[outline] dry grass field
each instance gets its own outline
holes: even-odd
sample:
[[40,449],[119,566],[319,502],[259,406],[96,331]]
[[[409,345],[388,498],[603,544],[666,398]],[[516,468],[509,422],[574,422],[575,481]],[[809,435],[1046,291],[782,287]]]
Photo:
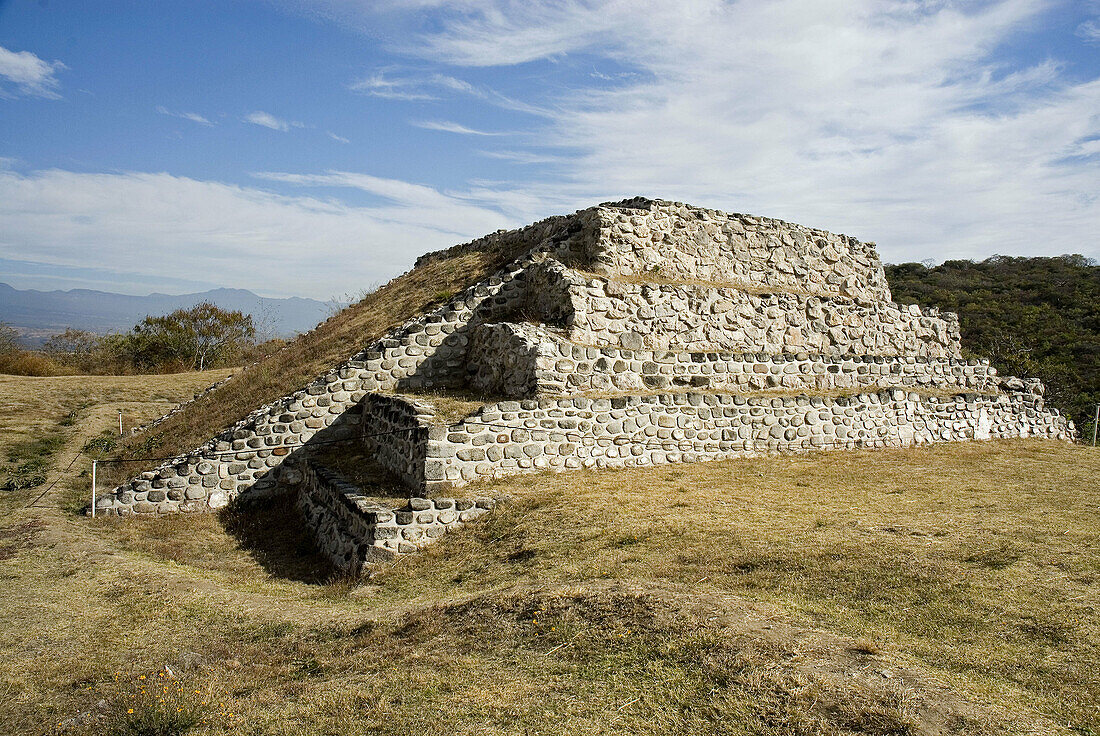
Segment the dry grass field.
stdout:
[[[359,582],[331,576],[314,554],[286,500],[261,511],[230,510],[216,516],[94,521],[74,513],[88,497],[87,463],[81,458],[33,508],[24,508],[45,486],[3,491],[0,508],[0,734],[610,734],[1100,734],[1100,452],[1048,441],[1004,441],[890,451],[831,453],[646,469],[531,476],[481,489],[512,497],[488,517]],[[82,445],[116,424],[120,405],[136,421],[156,415],[221,375],[0,378],[3,413],[0,461],[44,436],[53,436],[48,477],[56,477]]]

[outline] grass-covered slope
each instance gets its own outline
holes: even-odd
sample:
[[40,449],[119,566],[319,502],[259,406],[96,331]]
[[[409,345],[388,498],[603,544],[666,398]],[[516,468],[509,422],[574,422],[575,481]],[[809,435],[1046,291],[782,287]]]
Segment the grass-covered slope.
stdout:
[[[166,457],[191,450],[246,416],[255,409],[305,386],[313,379],[346,360],[397,326],[493,273],[519,254],[505,247],[474,250],[453,249],[421,260],[417,267],[391,281],[327,320],[310,332],[300,335],[280,350],[260,361],[246,367],[223,386],[207,394],[155,428],[130,439],[119,447],[118,456],[123,458]],[[113,464],[105,477],[108,482],[119,482],[145,467],[137,463]]]
[[1094,406],[1100,402],[1100,265],[1078,256],[1035,258],[996,256],[980,262],[953,259],[931,269],[915,263],[885,266],[887,275],[895,301],[939,307],[959,314],[963,347],[972,355],[989,358],[1002,374],[1041,378],[1047,387],[1047,400],[1075,420],[1083,437],[1091,437]]
[[[258,515],[238,512],[166,518],[92,521],[67,511],[87,501],[87,480],[76,466],[36,508],[21,509],[38,492],[22,489],[0,498],[0,733],[349,735],[372,734],[1100,734],[1100,597],[1099,453],[1066,443],[1020,440],[521,477],[491,487],[514,498],[487,517],[358,584],[328,577],[288,503]],[[112,428],[118,401],[154,414],[157,402],[187,394],[159,376],[52,380],[61,400],[44,405],[10,402],[9,425],[69,422],[70,398],[90,397],[77,406],[51,478],[85,438]],[[6,396],[29,396],[45,384],[6,385]],[[19,438],[0,433],[0,453]]]

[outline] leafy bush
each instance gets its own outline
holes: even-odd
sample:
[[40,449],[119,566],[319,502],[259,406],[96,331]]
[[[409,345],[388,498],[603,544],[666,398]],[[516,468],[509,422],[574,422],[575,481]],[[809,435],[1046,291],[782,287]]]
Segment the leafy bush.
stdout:
[[47,339],[40,351],[27,351],[19,346],[17,333],[10,326],[0,323],[0,372],[18,375],[49,376],[83,373],[96,374],[167,373],[227,366],[262,358],[285,345],[282,340],[273,340],[270,345],[257,345],[255,328],[252,317],[241,312],[223,310],[208,301],[187,309],[180,309],[163,316],[148,316],[127,332],[100,336],[85,330],[68,329]]
[[252,318],[238,311],[225,311],[207,301],[188,309],[180,309],[163,316],[148,316],[126,333],[106,336],[101,342],[101,350],[109,361],[125,363],[143,371],[202,370],[219,365],[228,365],[239,359],[242,353],[253,345],[256,332]]
[[14,465],[0,467],[0,471],[6,476],[1,487],[5,491],[12,491],[33,488],[43,484],[47,481],[47,464],[39,459]]
[[42,346],[42,353],[58,364],[74,367],[85,373],[94,371],[99,359],[103,340],[101,336],[86,330],[70,328],[49,338]]
[[993,256],[985,261],[953,260],[932,268],[915,263],[885,266],[895,301],[935,306],[959,314],[963,346],[969,354],[988,358],[1001,374],[1042,378],[1047,388],[1047,401],[1067,414],[1077,423],[1083,437],[1091,437],[1093,409],[1100,400],[1100,266],[1078,254],[1047,258]]
[[0,373],[12,375],[43,377],[48,376],[67,375],[73,373],[73,370],[57,363],[44,355],[35,352],[23,350],[15,350],[15,351],[0,353]]
[[118,445],[119,437],[116,433],[111,430],[106,430],[99,435],[87,441],[83,447],[82,452],[96,459],[100,459],[114,451]]

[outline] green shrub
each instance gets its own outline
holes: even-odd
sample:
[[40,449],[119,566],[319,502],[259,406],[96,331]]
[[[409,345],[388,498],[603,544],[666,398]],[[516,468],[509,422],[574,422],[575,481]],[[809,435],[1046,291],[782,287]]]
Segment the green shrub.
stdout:
[[97,459],[101,459],[115,450],[119,441],[119,436],[111,430],[105,430],[99,435],[87,441],[83,447],[82,452]]
[[1077,423],[1082,439],[1091,439],[1094,410],[1100,399],[1100,265],[1077,254],[1054,257],[1018,257],[994,256],[983,261],[951,260],[932,268],[914,262],[884,267],[895,302],[934,306],[959,314],[963,350],[970,356],[989,358],[1001,374],[1041,378],[1046,386],[1045,400],[1071,417]]
[[7,451],[8,464],[0,467],[0,473],[6,476],[1,488],[7,491],[19,490],[36,487],[46,482],[48,470],[54,456],[61,450],[65,443],[64,437],[60,435],[47,435],[14,444]]
[[0,470],[6,477],[1,488],[6,491],[12,491],[33,488],[43,484],[47,481],[47,466],[45,462],[36,460],[14,465],[3,466]]

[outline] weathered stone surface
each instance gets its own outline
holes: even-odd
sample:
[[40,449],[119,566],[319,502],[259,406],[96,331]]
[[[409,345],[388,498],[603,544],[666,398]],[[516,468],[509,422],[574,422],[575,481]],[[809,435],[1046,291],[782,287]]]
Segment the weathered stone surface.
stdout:
[[[440,499],[434,502],[421,498],[410,499],[410,504],[404,508],[392,510],[366,501],[354,486],[329,469],[308,461],[303,467],[297,505],[308,528],[313,532],[319,550],[339,569],[357,571],[372,563],[389,559],[394,555],[413,552],[441,537],[449,529],[461,523],[454,511],[446,510],[440,511],[430,510],[436,505],[473,507],[477,500]],[[414,505],[428,508],[420,511],[412,509]]]
[[[245,493],[259,500],[282,484],[305,493],[319,482],[300,461],[311,442],[357,441],[416,496],[407,509],[370,511],[347,495],[315,501],[314,510],[342,497],[350,532],[319,531],[345,540],[331,554],[365,561],[352,547],[401,553],[395,537],[371,536],[370,530],[408,528],[417,546],[427,542],[428,517],[456,513],[460,521],[485,508],[470,501],[418,498],[428,492],[519,472],[696,461],[756,454],[1023,436],[1072,438],[1073,425],[1043,404],[1041,383],[1000,377],[985,362],[961,361],[955,315],[893,303],[874,245],[789,223],[638,198],[597,207],[454,247],[446,256],[482,250],[516,253],[514,262],[395,329],[299,391],[265,405],[205,444],[114,490],[106,507],[119,514],[216,510]],[[457,421],[440,422],[431,400],[399,395],[407,389],[442,389],[461,386],[505,399]]]

